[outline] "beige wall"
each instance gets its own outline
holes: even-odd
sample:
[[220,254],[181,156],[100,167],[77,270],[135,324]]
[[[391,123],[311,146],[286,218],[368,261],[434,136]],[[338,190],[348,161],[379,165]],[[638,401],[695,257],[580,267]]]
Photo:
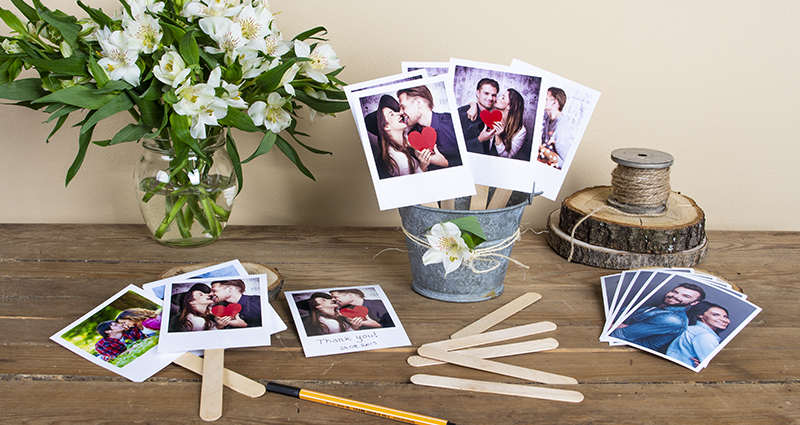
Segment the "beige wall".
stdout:
[[[327,26],[332,44],[346,68],[340,78],[355,83],[400,72],[400,61],[445,61],[452,57],[503,64],[518,58],[603,92],[557,202],[539,198],[527,210],[523,221],[527,227],[544,228],[547,214],[558,207],[563,198],[585,187],[610,184],[610,151],[622,147],[646,147],[670,152],[676,159],[671,172],[672,189],[694,198],[706,213],[709,230],[800,230],[797,218],[800,205],[797,164],[800,159],[800,1],[551,1],[479,1],[271,0],[279,27],[288,38],[315,25]],[[104,148],[91,146],[82,170],[67,189],[63,179],[77,149],[77,130],[70,128],[44,144],[51,126],[41,124],[47,115],[22,108],[0,105],[0,175],[2,199],[0,223],[141,223],[131,180],[140,147],[134,144]],[[392,226],[400,223],[396,211],[379,211],[352,115],[347,112],[309,127],[311,145],[335,152],[332,157],[302,156],[318,181],[307,180],[277,151],[245,166],[245,187],[237,200],[230,224]],[[45,0],[46,5],[73,13],[82,13],[71,0]],[[243,156],[255,149],[256,138],[237,137]],[[115,0],[90,0],[85,3],[111,11],[117,8]],[[107,137],[126,122],[124,118],[104,124]],[[2,8],[13,9],[9,0],[0,0]]]

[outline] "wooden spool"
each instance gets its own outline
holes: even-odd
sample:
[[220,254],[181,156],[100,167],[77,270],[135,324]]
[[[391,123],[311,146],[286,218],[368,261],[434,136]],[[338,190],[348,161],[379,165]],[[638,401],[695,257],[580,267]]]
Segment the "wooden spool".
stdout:
[[[614,269],[628,269],[646,267],[692,267],[703,259],[707,250],[704,213],[691,198],[669,190],[668,181],[668,169],[673,163],[672,155],[647,149],[617,149],[612,154],[612,159],[622,167],[643,171],[646,177],[652,177],[648,170],[659,170],[657,196],[626,196],[629,200],[637,202],[621,202],[614,196],[625,188],[612,180],[613,186],[597,186],[578,191],[563,201],[561,208],[551,214],[548,223],[548,242],[553,249],[564,257],[583,264]],[[657,202],[638,202],[656,198]],[[630,190],[628,194],[639,195]]]
[[[283,278],[278,271],[269,267],[257,263],[241,262],[242,266],[244,267],[248,274],[266,274],[268,285],[268,296],[269,302],[274,301],[280,293],[284,282]],[[177,266],[166,270],[159,275],[159,279],[162,279],[186,273],[203,268],[209,267],[217,263],[199,263],[187,265]]]

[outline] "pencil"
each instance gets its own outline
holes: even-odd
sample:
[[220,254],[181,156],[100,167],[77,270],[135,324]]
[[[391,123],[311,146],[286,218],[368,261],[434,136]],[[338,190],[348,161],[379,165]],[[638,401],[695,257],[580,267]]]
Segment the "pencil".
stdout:
[[293,397],[346,409],[377,416],[402,422],[418,425],[455,425],[454,423],[444,420],[394,409],[334,396],[290,386],[271,382],[266,383],[266,391],[276,393]]

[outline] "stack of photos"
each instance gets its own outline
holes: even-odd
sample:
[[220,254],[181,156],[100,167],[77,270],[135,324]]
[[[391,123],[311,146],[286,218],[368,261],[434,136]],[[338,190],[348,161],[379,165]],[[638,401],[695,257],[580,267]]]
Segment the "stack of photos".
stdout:
[[555,200],[579,145],[599,97],[599,92],[518,60],[507,66],[455,59],[448,62],[402,62],[403,73],[347,86],[345,90],[356,122],[381,210],[472,195],[476,184],[531,193],[535,189],[548,199]]
[[631,270],[601,278],[601,285],[606,319],[600,340],[613,345],[629,345],[667,359],[698,372],[707,366],[713,357],[723,349],[762,309],[746,300],[746,295],[734,289],[731,284],[716,276],[689,268],[670,269],[647,269]]
[[130,285],[51,337],[52,340],[91,362],[136,382],[144,381],[189,350],[270,345],[270,336],[287,328],[267,300],[267,275],[249,275],[239,260],[234,260],[143,285],[144,289]]
[[354,287],[343,287],[313,290],[291,291],[285,293],[306,357],[338,354],[412,345],[391,304],[380,286],[376,285]]

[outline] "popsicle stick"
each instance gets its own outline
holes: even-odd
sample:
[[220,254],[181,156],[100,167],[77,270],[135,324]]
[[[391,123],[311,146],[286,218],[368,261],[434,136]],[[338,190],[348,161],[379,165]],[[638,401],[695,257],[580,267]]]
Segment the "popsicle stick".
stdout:
[[203,367],[203,377],[201,389],[200,412],[201,419],[208,421],[214,421],[218,419],[222,416],[222,394],[223,380],[224,358],[224,349],[206,349],[204,354]]
[[506,376],[538,382],[546,384],[567,385],[573,385],[579,383],[573,378],[569,377],[536,370],[489,360],[475,358],[453,352],[449,352],[439,348],[427,345],[419,347],[418,352],[421,356],[465,367],[498,374]]
[[486,208],[488,197],[489,187],[484,185],[476,185],[476,194],[471,197],[470,202],[470,210],[485,210]]
[[[544,351],[557,348],[558,346],[558,341],[552,338],[543,339],[503,345],[487,347],[460,350],[455,352],[473,357],[486,359]],[[410,366],[418,367],[444,364],[447,363],[419,356],[410,356],[407,360]]]
[[488,344],[536,334],[555,330],[557,328],[554,323],[547,321],[541,322],[504,329],[460,338],[446,340],[430,343],[424,345],[435,347],[447,351],[454,350]]
[[534,292],[528,292],[485,316],[459,331],[451,335],[451,338],[457,338],[480,334],[481,333],[509,317],[533,303],[541,299],[541,295]]
[[455,209],[455,200],[453,199],[450,199],[446,200],[442,200],[440,203],[440,208],[443,209],[448,209],[452,210]]
[[480,381],[423,374],[416,374],[411,377],[411,382],[418,385],[469,391],[526,397],[549,400],[576,403],[581,402],[584,398],[582,393],[575,391],[514,384],[510,384]]
[[496,188],[496,189],[488,206],[487,209],[497,209],[506,207],[506,206],[513,191],[506,189]]
[[[223,368],[223,385],[233,390],[249,397],[256,398],[266,394],[266,386],[228,369]],[[203,375],[203,359],[193,354],[187,352],[172,362],[200,375]]]
[[421,205],[426,207],[435,208],[439,209],[439,206],[437,202],[431,202],[427,203],[422,203]]

